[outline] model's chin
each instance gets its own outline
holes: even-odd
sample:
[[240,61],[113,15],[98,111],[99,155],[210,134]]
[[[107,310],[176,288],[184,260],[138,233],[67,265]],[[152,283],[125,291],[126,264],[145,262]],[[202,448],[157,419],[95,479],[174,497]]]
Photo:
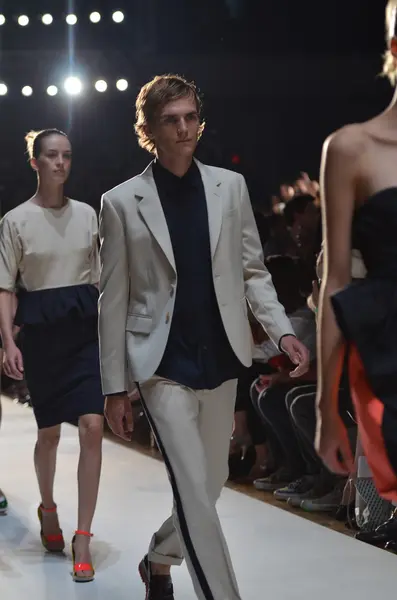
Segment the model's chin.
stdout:
[[56,174],[54,176],[54,181],[59,184],[65,184],[68,178],[68,176],[63,174],[64,175],[60,175]]
[[177,147],[177,150],[179,154],[187,155],[191,155],[195,152],[197,144],[193,142],[188,142],[184,143],[179,143]]

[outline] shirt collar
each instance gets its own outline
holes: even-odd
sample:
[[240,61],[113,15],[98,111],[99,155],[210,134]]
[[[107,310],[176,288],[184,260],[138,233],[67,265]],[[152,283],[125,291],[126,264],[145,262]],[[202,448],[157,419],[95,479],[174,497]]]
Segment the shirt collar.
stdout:
[[169,190],[181,189],[183,187],[196,187],[200,184],[201,176],[197,165],[194,160],[186,173],[183,177],[178,177],[163,166],[157,158],[153,163],[153,175],[157,184]]

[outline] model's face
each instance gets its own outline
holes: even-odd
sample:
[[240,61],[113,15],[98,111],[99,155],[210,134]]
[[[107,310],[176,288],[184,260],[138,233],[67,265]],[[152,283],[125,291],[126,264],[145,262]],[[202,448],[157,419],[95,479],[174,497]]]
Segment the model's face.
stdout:
[[55,134],[43,138],[40,143],[41,152],[37,159],[32,159],[31,163],[33,168],[37,171],[43,183],[51,183],[64,184],[68,178],[70,173],[72,154],[71,145],[67,137]]
[[150,128],[150,134],[155,143],[157,155],[162,155],[176,158],[181,156],[188,157],[193,156],[197,145],[200,127],[200,120],[195,99],[193,95],[169,103],[163,108]]

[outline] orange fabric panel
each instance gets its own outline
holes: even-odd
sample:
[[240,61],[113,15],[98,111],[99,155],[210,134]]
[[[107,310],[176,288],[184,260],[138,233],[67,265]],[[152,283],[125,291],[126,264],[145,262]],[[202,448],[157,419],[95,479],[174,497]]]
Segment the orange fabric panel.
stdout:
[[355,409],[359,432],[366,458],[374,477],[374,482],[381,497],[390,501],[397,501],[397,476],[389,460],[385,445],[382,428],[384,412],[384,405],[380,399],[375,396],[369,385],[362,362],[356,347],[352,346],[349,352],[349,374],[351,394]]

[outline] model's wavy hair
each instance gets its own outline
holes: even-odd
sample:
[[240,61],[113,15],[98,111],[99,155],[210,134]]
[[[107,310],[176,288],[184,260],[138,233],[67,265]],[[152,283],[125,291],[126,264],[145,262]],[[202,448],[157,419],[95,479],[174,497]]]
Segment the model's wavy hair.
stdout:
[[392,85],[396,85],[397,81],[397,67],[396,60],[391,51],[390,44],[393,38],[397,36],[397,0],[389,0],[386,9],[386,40],[388,48],[384,56],[383,73],[390,81]]
[[[155,143],[150,134],[150,126],[159,113],[164,107],[168,103],[187,97],[193,97],[196,103],[198,115],[201,119],[202,103],[197,88],[193,82],[189,82],[181,76],[172,74],[157,76],[141,88],[136,101],[136,118],[135,129],[138,139],[139,145],[150,153],[155,153]],[[201,121],[197,139],[200,139],[204,129],[205,123]]]
[[67,137],[67,134],[60,130],[55,128],[51,128],[38,131],[33,130],[27,133],[25,137],[25,141],[27,146],[27,152],[30,160],[34,158],[37,159],[41,152],[41,143],[43,139],[52,135],[59,135]]

